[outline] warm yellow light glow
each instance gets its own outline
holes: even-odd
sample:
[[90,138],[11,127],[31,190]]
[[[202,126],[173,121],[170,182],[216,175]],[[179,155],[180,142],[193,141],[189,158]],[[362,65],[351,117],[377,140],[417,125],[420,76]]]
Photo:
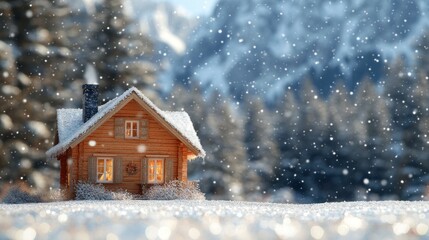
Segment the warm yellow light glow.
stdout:
[[97,181],[100,182],[112,182],[113,180],[113,159],[109,158],[98,158],[97,161]]
[[162,182],[163,180],[163,163],[162,165],[163,161],[161,160],[157,160],[156,169],[157,182]]
[[156,159],[158,160],[152,159],[151,158],[148,162],[148,182],[151,183],[162,183],[164,180],[164,161],[161,159]]
[[149,170],[148,168],[149,172],[148,174],[149,178],[149,182],[153,182],[155,181],[154,168],[154,162],[153,160],[149,160]]

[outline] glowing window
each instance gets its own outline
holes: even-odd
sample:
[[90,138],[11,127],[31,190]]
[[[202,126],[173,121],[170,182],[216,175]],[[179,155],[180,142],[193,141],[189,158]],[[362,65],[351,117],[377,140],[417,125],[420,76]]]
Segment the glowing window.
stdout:
[[109,182],[113,182],[113,159],[111,158],[97,158],[97,182],[104,183]]
[[129,120],[125,121],[125,137],[128,138],[138,138],[139,130],[139,121],[133,120]]
[[151,183],[163,183],[164,181],[164,160],[162,159],[152,159],[148,160],[148,182]]

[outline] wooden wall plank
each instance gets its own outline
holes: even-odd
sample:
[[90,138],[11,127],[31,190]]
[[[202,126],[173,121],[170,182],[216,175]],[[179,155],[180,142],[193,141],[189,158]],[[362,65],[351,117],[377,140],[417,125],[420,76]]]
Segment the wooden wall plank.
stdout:
[[70,186],[70,187],[74,188],[74,185],[78,178],[77,177],[77,164],[79,156],[78,155],[78,147],[73,147],[75,148],[72,148],[71,164],[70,179],[71,177]]
[[177,178],[178,180],[182,180],[183,178],[183,168],[182,170],[183,164],[182,165],[183,160],[183,156],[182,151],[183,145],[184,144],[180,143],[177,149],[178,151],[178,160],[177,164],[178,164]]
[[187,181],[187,165],[188,161],[187,156],[188,149],[184,146],[183,145],[182,152],[182,181]]
[[66,188],[68,184],[67,179],[67,174],[68,168],[67,164],[68,154],[69,151],[66,151],[65,153],[59,156],[60,166],[60,185],[62,189]]

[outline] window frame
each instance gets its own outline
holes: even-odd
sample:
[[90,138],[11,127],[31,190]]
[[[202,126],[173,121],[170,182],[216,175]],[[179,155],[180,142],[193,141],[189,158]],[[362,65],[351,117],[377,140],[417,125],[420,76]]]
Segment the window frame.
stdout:
[[[147,183],[150,184],[161,184],[165,183],[165,159],[163,158],[149,158],[147,161]],[[161,161],[162,163],[162,181],[158,182],[157,180],[156,167],[156,163],[157,161]],[[154,179],[155,180],[151,181],[149,175],[150,177],[150,162],[153,161],[154,161],[155,166],[154,168],[154,172],[153,177],[154,175]]]
[[[112,157],[97,157],[96,168],[97,169],[96,174],[96,182],[99,183],[113,183],[114,181],[114,158]],[[112,180],[106,180],[106,174],[105,174],[107,171],[107,160],[111,160],[112,164]],[[104,162],[103,167],[104,171],[102,173],[104,176],[104,180],[99,180],[98,178],[99,172],[100,174],[98,167],[98,163],[99,161],[103,161]]]
[[[138,120],[125,120],[124,123],[124,135],[125,139],[139,139],[140,129],[140,121]],[[133,126],[134,122],[136,125],[136,136],[128,136],[127,133],[127,123],[130,123],[131,129],[130,128],[131,133],[132,133],[134,129]]]

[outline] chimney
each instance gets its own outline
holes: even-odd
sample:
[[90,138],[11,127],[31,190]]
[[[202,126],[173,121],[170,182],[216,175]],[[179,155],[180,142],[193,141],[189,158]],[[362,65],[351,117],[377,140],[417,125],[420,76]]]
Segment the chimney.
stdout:
[[84,84],[82,85],[83,93],[83,115],[82,113],[83,118],[83,122],[86,122],[93,116],[98,112],[98,85],[96,84]]

